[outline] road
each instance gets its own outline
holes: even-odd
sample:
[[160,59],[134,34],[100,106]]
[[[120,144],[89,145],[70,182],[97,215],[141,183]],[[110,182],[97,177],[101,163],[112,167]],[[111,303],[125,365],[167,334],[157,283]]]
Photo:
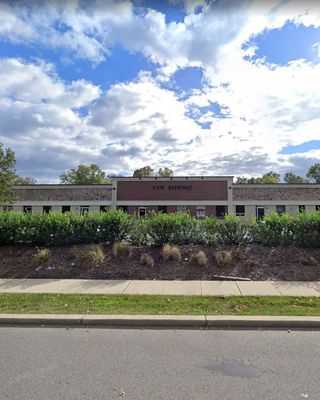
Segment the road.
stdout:
[[216,399],[231,400],[269,400],[320,399],[320,331],[216,330],[179,330],[72,328],[17,328],[1,327],[0,332],[0,399],[47,400],[63,399],[70,400],[109,400],[122,398],[126,400],[211,400]]

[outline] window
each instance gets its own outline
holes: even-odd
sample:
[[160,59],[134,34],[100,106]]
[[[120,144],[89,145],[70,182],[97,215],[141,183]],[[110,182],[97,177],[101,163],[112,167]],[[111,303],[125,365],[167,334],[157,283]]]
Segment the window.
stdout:
[[320,211],[320,205],[316,205],[315,207],[316,211]]
[[51,213],[52,207],[50,206],[43,206],[43,212],[44,214],[47,213],[47,215],[50,211]]
[[276,211],[279,215],[280,214],[286,213],[286,206],[284,205],[276,205]]
[[226,214],[226,206],[216,206],[216,217],[220,218],[224,218],[224,217]]
[[186,213],[187,211],[187,207],[185,206],[177,206],[177,210],[178,212],[182,212]]
[[71,207],[66,205],[64,206],[62,206],[62,213],[70,212],[71,211]]
[[158,212],[167,213],[167,206],[158,206]]
[[145,218],[146,216],[146,207],[139,207],[138,212],[139,217],[141,218]]
[[86,216],[88,214],[89,210],[89,206],[81,206],[80,210],[80,214],[83,216]]
[[5,211],[12,211],[13,210],[13,206],[4,206],[3,209]]
[[236,205],[235,208],[236,216],[245,216],[245,206],[243,205]]
[[265,214],[265,207],[263,206],[257,206],[256,209],[256,216],[257,220],[262,220],[264,218]]
[[306,212],[305,211],[305,205],[300,205],[298,206],[299,212],[300,213]]
[[23,212],[26,213],[32,213],[32,206],[23,206]]
[[109,206],[105,205],[101,205],[100,208],[100,212],[107,212],[109,210]]

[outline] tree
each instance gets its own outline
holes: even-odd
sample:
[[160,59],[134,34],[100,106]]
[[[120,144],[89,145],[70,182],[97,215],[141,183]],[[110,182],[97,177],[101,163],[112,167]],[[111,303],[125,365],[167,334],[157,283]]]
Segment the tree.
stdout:
[[60,183],[65,184],[106,184],[106,174],[102,171],[98,165],[94,164],[87,165],[81,164],[77,168],[73,168],[68,171],[61,174],[60,177]]
[[320,183],[320,163],[315,163],[317,164],[312,165],[309,169],[306,175],[306,177],[312,181],[312,182],[316,183]]
[[173,170],[170,169],[166,167],[164,168],[159,168],[158,172],[157,173],[158,176],[161,177],[169,177],[173,176]]
[[257,183],[270,184],[276,184],[280,183],[280,174],[276,173],[272,171],[270,171],[262,176],[261,178],[257,178]]
[[15,179],[14,180],[14,185],[32,185],[37,183],[36,179],[31,177],[23,177],[16,175]]
[[13,201],[14,199],[13,187],[14,181],[16,175],[14,167],[15,169],[16,160],[14,151],[10,148],[6,149],[3,148],[3,144],[0,143],[0,203],[8,203]]
[[294,184],[305,183],[306,181],[303,177],[296,175],[291,172],[286,172],[284,176],[284,182],[288,183],[289,184]]
[[276,184],[280,183],[280,174],[271,171],[261,176],[263,177],[252,177],[248,178],[241,176],[243,177],[238,177],[236,183],[239,184]]
[[137,178],[144,177],[152,176],[153,172],[153,170],[150,166],[146,166],[139,169],[136,169],[133,174],[133,177]]

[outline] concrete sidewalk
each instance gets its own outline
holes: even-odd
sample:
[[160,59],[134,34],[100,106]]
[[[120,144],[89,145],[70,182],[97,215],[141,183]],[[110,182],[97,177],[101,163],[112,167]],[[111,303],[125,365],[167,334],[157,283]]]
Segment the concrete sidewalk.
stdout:
[[59,279],[0,279],[0,293],[62,293],[85,294],[123,294],[178,295],[219,296],[230,296],[234,295],[253,296],[315,296],[320,297],[320,282],[295,282],[273,281],[158,281],[136,280],[87,280]]

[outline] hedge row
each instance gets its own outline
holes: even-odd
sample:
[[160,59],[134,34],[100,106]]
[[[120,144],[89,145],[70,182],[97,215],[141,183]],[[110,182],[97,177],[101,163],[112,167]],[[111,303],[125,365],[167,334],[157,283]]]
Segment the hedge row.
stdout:
[[199,220],[185,213],[180,212],[170,214],[156,213],[145,219],[139,219],[120,210],[112,210],[105,213],[90,213],[86,216],[81,216],[70,213],[53,212],[48,214],[34,214],[11,212],[0,212],[0,244],[10,244],[29,243],[37,245],[65,245],[87,243],[105,243],[110,244],[124,239],[133,244],[142,244],[161,245],[165,243],[178,244],[223,244],[238,245],[254,242],[270,246],[285,245],[293,245],[307,247],[320,247],[320,212],[301,213],[294,217],[284,214],[273,214],[260,221],[253,221],[249,224],[244,224],[236,217],[232,215],[226,216],[223,222],[208,217],[203,220]]

